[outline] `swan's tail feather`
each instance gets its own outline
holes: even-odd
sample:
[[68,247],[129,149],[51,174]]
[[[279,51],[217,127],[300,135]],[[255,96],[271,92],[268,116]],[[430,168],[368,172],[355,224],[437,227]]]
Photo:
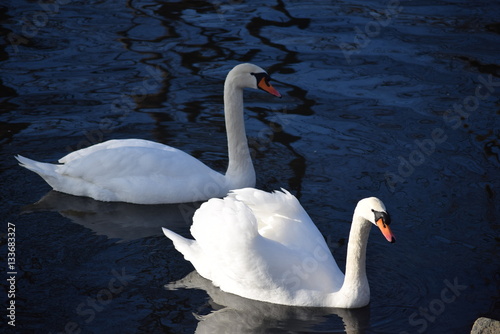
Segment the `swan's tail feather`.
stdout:
[[56,175],[55,168],[58,166],[48,163],[44,163],[29,159],[19,155],[18,155],[14,157],[18,160],[19,164],[19,165],[36,173],[43,177],[46,176],[50,176],[55,177]]
[[204,252],[200,247],[197,241],[185,238],[165,228],[162,228],[164,234],[168,238],[173,242],[175,249],[181,253],[187,261],[191,262],[200,275],[210,279],[211,275],[210,264],[207,265]]
[[57,168],[61,165],[57,165],[48,163],[44,163],[29,159],[19,155],[15,156],[18,161],[20,166],[21,166],[36,173],[44,179],[53,189],[58,190],[60,183],[60,176],[57,172]]
[[193,247],[196,242],[195,240],[191,240],[183,237],[176,233],[166,228],[162,228],[163,232],[167,238],[169,238],[173,243],[175,248],[182,254],[183,254],[186,260],[191,261],[193,258]]

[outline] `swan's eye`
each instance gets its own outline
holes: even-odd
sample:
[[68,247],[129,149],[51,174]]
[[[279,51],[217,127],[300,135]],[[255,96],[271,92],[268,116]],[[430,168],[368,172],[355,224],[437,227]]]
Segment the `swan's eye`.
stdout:
[[268,87],[270,86],[269,82],[270,78],[268,74],[266,73],[249,73],[254,76],[255,76],[258,85],[262,83],[263,81]]
[[374,217],[376,222],[380,219],[382,219],[385,225],[390,225],[391,221],[390,215],[388,213],[381,211],[376,211],[372,209],[372,213],[373,212],[375,217]]

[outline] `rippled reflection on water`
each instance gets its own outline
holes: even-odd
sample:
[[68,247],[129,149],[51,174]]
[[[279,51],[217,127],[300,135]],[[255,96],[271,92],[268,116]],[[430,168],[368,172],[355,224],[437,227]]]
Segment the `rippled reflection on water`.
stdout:
[[[91,2],[61,1],[46,6],[30,1],[8,1],[0,5],[1,26],[6,42],[0,45],[1,166],[2,211],[8,221],[16,224],[18,277],[17,328],[27,332],[60,332],[81,329],[84,333],[123,332],[221,332],[222,327],[234,332],[466,333],[479,315],[498,316],[498,196],[500,157],[498,110],[500,83],[498,58],[500,6],[495,2],[436,2],[234,1],[124,2],[115,0]],[[222,86],[225,73],[238,62],[253,62],[267,69],[284,98],[280,100],[255,92],[246,92],[246,125],[258,177],[258,187],[268,190],[286,187],[296,194],[322,231],[341,267],[345,266],[346,239],[353,207],[359,198],[374,195],[383,199],[392,214],[398,242],[392,246],[374,232],[368,247],[368,271],[373,300],[368,308],[352,312],[279,307],[227,296],[192,274],[192,268],[161,234],[160,225],[188,236],[190,219],[199,202],[176,206],[141,206],[118,203],[105,203],[53,193],[34,205],[50,188],[37,176],[16,166],[13,155],[22,154],[38,160],[53,161],[72,150],[107,139],[136,137],[157,141],[182,149],[222,171],[227,162],[222,104]],[[443,301],[442,293],[451,283],[463,287],[447,298],[454,302]],[[182,286],[196,289],[164,289],[164,285],[184,278]],[[121,276],[122,289],[109,290],[109,281]]]

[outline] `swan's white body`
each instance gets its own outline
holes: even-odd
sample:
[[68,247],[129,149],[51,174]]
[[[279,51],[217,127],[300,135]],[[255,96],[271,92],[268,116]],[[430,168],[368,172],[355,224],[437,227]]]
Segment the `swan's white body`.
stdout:
[[[183,254],[186,259],[192,263],[200,275],[210,280],[224,291],[251,299],[278,304],[299,306],[353,308],[363,307],[369,303],[370,293],[365,267],[366,244],[371,224],[374,220],[374,212],[383,213],[388,220],[383,203],[375,197],[361,200],[356,208],[350,233],[345,276],[339,269],[323,237],[295,197],[286,191],[269,193],[251,188],[232,191],[225,199],[212,199],[202,205],[194,215],[191,232],[195,240],[186,239],[167,229],[163,229],[166,236],[172,240],[176,249]],[[393,235],[384,222],[384,234],[389,241],[393,241]],[[383,223],[381,218],[377,224]]]
[[54,190],[78,196],[85,196],[104,201],[118,201],[142,204],[179,203],[206,200],[213,197],[222,197],[230,190],[244,187],[255,186],[255,174],[247,142],[244,124],[243,107],[243,88],[262,89],[276,96],[281,96],[268,82],[269,78],[266,72],[258,66],[250,64],[239,64],[228,73],[224,87],[224,109],[228,142],[229,164],[225,175],[218,173],[190,155],[179,150],[162,144],[140,139],[112,140],[73,152],[60,159],[58,165],[38,162],[21,156],[16,157],[22,166],[39,174]]

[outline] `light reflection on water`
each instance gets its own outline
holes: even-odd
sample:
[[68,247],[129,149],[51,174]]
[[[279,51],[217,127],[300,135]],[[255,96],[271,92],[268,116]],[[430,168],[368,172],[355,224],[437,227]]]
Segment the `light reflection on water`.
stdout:
[[[15,165],[14,154],[52,162],[76,148],[111,138],[143,138],[165,143],[189,152],[217,170],[224,170],[227,161],[222,104],[222,86],[226,71],[239,62],[252,62],[268,69],[283,97],[280,101],[256,92],[246,92],[246,124],[260,188],[271,190],[284,186],[300,196],[301,202],[326,237],[341,268],[345,265],[346,240],[353,208],[359,198],[375,195],[383,199],[392,215],[398,242],[390,246],[376,232],[369,238],[367,267],[372,294],[368,320],[363,314],[359,333],[467,332],[478,315],[496,314],[498,275],[497,253],[499,158],[498,85],[499,79],[497,15],[500,11],[497,3],[399,3],[403,9],[347,59],[342,43],[353,45],[357,33],[385,11],[389,5],[369,0],[349,3],[326,1],[296,2],[131,2],[109,1],[90,4],[71,2],[60,6],[24,45],[0,45],[1,89],[1,184],[6,219],[17,224],[19,275],[19,326],[27,330],[62,331],[68,323],[75,323],[85,332],[113,332],[125,328],[138,332],[191,332],[209,325],[219,328],[228,321],[227,313],[252,317],[247,331],[344,332],[344,325],[335,312],[275,307],[277,313],[242,312],[237,307],[254,305],[241,300],[223,311],[208,284],[201,290],[165,290],[163,286],[186,275],[193,269],[161,234],[158,226],[169,226],[187,237],[189,218],[196,205],[148,207],[98,202],[55,194],[55,202],[24,208],[42,197],[49,190],[42,180]],[[92,320],[78,312],[78,306],[107,286],[112,269],[123,270],[136,278],[97,312]],[[20,35],[35,11],[42,11],[37,3],[23,1],[2,5],[3,29]],[[455,123],[447,122],[442,115],[475,94],[484,80],[491,80],[493,93]],[[418,310],[439,305],[442,289],[455,280],[467,287],[452,301],[427,318]],[[419,152],[418,143],[430,138],[437,127],[446,138],[428,154]],[[411,172],[401,173],[401,159],[415,162]],[[401,177],[391,189],[387,182],[387,172]],[[203,322],[192,314],[203,315]]]

